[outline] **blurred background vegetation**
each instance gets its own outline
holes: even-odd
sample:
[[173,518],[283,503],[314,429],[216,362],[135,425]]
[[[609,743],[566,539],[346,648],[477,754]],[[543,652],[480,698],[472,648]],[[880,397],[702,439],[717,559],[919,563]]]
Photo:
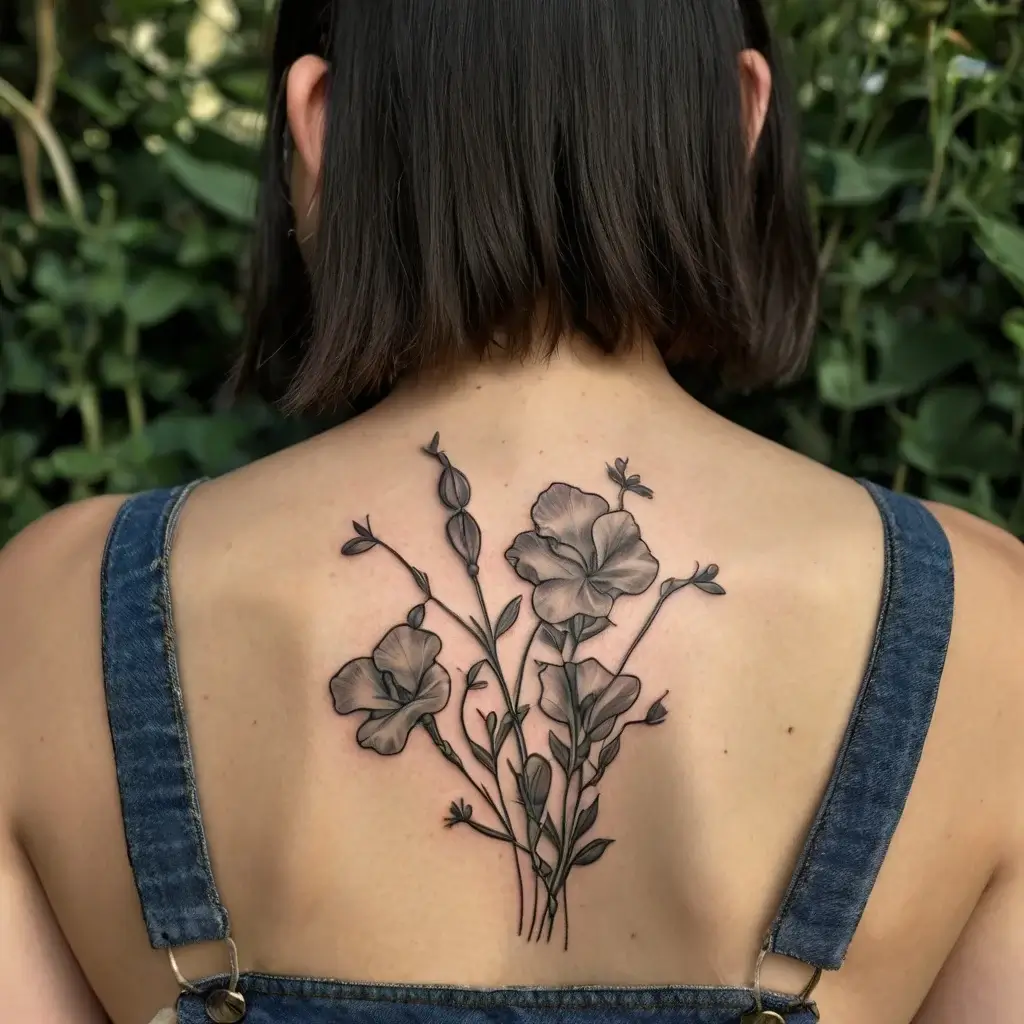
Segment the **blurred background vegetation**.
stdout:
[[[241,326],[239,299],[260,139],[269,0],[5,0],[0,13],[0,541],[56,504],[105,490],[128,491],[222,472],[301,436],[314,425],[289,422],[255,401],[232,403],[223,388]],[[826,276],[817,353],[804,380],[783,392],[721,402],[726,414],[838,469],[969,509],[1024,536],[1024,166],[1024,21],[1020,0],[772,0],[776,26],[788,45],[805,121],[805,148]]]

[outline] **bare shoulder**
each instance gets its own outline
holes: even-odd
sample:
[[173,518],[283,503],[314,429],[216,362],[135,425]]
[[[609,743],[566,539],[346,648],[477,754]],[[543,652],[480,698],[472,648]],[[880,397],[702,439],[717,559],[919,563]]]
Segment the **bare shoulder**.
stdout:
[[[0,765],[18,757],[19,737],[32,707],[51,701],[64,686],[69,669],[79,665],[78,677],[99,661],[99,575],[107,532],[124,498],[106,495],[66,506],[31,524],[0,551]],[[0,777],[13,778],[17,773],[0,771]]]
[[1024,725],[1024,544],[1008,532],[956,508],[929,503],[929,507],[947,533],[952,552],[956,585],[954,621],[943,685],[962,722],[975,721],[979,737],[988,736],[974,758],[991,769],[991,781],[997,789],[1005,787],[1005,809],[1012,812],[1018,826],[1024,830],[1024,801],[1020,781],[1024,776],[1024,751],[1018,738]]

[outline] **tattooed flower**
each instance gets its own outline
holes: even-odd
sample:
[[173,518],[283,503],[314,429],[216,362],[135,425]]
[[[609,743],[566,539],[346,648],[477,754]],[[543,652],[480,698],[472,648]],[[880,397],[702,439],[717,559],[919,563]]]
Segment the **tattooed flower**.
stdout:
[[505,556],[519,575],[534,585],[533,605],[538,617],[551,624],[565,623],[576,615],[607,618],[617,597],[623,594],[639,594],[648,589],[657,577],[659,565],[642,539],[634,517],[626,510],[611,511],[608,502],[602,497],[562,483],[555,483],[540,495],[531,512],[535,530],[519,534]]
[[404,624],[392,628],[380,642],[370,658],[361,658],[348,662],[329,683],[335,709],[341,716],[362,710],[369,714],[357,733],[358,744],[384,755],[398,754],[404,749],[409,735],[423,716],[439,713],[448,703],[451,688],[449,673],[435,660],[441,649],[440,639],[433,633]]
[[637,677],[630,675],[615,675],[594,658],[577,663],[545,664],[539,674],[542,691],[540,705],[542,712],[553,720],[565,724],[575,719],[579,724],[580,731],[592,741],[600,741],[608,737],[613,730],[616,719],[630,709],[639,697],[641,685]]

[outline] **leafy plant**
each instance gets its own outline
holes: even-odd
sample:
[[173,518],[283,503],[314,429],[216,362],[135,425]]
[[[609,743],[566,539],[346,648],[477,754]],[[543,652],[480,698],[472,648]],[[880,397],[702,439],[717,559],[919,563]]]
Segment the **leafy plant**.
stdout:
[[[0,542],[50,507],[100,491],[138,489],[228,469],[302,435],[311,425],[285,423],[259,403],[229,404],[221,389],[240,332],[240,288],[262,118],[266,0],[86,0],[58,7],[55,0],[17,0],[0,14]],[[818,349],[806,378],[784,392],[753,398],[708,398],[740,421],[838,469],[971,510],[1024,536],[1024,166],[1024,18],[1019,0],[767,0],[798,83],[811,192],[819,224],[824,285]]]

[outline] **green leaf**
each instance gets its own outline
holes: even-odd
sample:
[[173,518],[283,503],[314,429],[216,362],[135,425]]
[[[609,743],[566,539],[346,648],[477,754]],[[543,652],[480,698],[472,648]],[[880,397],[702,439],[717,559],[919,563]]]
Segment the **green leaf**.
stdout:
[[[1024,352],[1024,308],[1018,308],[1010,311],[1005,315],[1002,321],[1002,329],[1008,339]],[[1024,386],[1020,389],[1024,392]]]
[[106,474],[111,466],[108,454],[101,452],[92,452],[80,447],[58,448],[48,459],[49,468],[56,477],[89,483],[99,482]]
[[183,187],[196,198],[214,210],[236,221],[247,224],[252,221],[258,188],[257,179],[247,171],[217,163],[201,161],[177,145],[169,145],[163,156],[164,165]]
[[0,349],[0,387],[10,392],[27,394],[44,393],[52,377],[52,370],[43,358],[40,352],[34,350],[30,342],[24,339],[11,338],[5,340]]
[[168,319],[185,305],[197,290],[198,279],[161,269],[157,269],[150,272],[137,283],[130,287],[124,297],[123,307],[128,318],[139,327],[148,327]]
[[866,244],[858,255],[849,261],[845,269],[845,275],[861,288],[867,290],[882,284],[891,277],[897,266],[897,259],[893,254],[882,249],[873,239]]
[[979,214],[976,218],[977,231],[975,238],[989,260],[1024,294],[1024,229],[1012,224]]
[[871,157],[862,157],[848,150],[831,148],[812,142],[807,148],[809,167],[816,172],[826,200],[834,204],[851,205],[863,205],[876,202],[886,197],[894,188],[926,179],[928,169],[921,159],[920,147],[894,146],[876,151]]

